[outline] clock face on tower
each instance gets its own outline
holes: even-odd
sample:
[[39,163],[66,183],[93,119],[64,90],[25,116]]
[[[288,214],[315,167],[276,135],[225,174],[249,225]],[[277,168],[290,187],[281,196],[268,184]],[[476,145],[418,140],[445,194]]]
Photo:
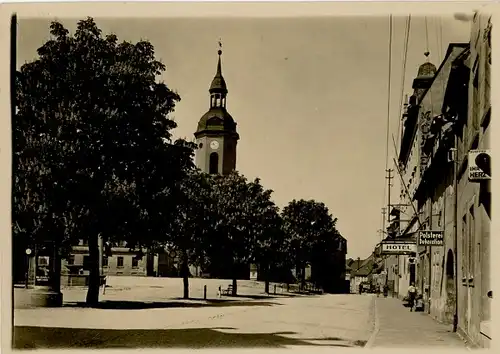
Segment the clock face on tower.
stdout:
[[212,140],[214,141],[211,141],[210,145],[211,149],[215,150],[218,149],[219,145],[219,144],[216,140]]

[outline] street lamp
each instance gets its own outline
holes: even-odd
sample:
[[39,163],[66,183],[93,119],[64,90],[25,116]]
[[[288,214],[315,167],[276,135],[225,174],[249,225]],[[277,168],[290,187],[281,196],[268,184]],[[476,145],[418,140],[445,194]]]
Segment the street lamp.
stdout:
[[29,286],[29,282],[30,266],[30,259],[29,259],[32,252],[33,251],[29,248],[28,247],[25,251],[26,255],[27,269],[25,279],[25,284],[26,290]]

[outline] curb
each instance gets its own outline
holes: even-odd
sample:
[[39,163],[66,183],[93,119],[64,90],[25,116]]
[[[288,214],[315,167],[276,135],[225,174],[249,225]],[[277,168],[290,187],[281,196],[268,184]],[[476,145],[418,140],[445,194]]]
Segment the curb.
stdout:
[[464,343],[466,350],[470,351],[474,349],[481,349],[475,345],[471,340],[459,330],[458,329],[456,333],[455,333]]
[[364,346],[364,348],[372,348],[374,344],[376,338],[378,334],[380,329],[380,325],[377,308],[376,302],[376,298],[374,296],[373,301],[374,321],[374,329],[368,340]]

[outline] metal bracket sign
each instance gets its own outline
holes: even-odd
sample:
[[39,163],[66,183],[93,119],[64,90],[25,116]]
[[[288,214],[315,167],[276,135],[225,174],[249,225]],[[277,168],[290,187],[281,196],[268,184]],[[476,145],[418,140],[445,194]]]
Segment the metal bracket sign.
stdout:
[[419,233],[418,244],[421,246],[443,246],[444,244],[444,236],[443,231],[420,231]]
[[468,155],[468,162],[469,180],[472,181],[491,180],[491,157],[490,150],[471,150]]
[[415,253],[417,252],[417,245],[416,243],[400,242],[384,242],[380,245],[382,246],[381,253],[384,254],[399,255],[403,255]]

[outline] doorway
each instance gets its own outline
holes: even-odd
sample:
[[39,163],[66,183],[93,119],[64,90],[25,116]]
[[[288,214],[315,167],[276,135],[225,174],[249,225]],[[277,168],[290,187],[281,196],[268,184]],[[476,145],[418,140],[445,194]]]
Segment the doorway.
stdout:
[[445,321],[452,324],[455,308],[456,297],[455,280],[455,263],[453,251],[449,249],[446,256],[446,266],[445,270],[446,278],[445,286],[446,290]]

